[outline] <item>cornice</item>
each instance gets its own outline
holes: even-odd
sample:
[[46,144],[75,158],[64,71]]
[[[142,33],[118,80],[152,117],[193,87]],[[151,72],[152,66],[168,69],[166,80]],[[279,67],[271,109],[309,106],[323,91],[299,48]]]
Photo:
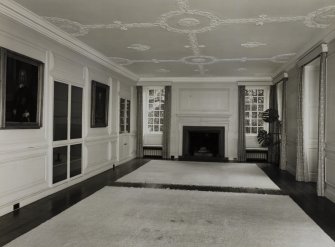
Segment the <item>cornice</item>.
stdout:
[[285,79],[288,79],[288,73],[284,72],[285,73],[280,73],[276,76],[273,78],[273,82],[276,83],[277,83]]
[[267,81],[239,81],[237,84],[240,86],[269,86],[273,85],[273,81],[271,80]]
[[287,72],[296,66],[297,62],[314,48],[321,45],[321,46],[322,51],[324,51],[325,47],[326,46],[322,46],[324,44],[330,43],[333,40],[335,40],[335,28],[334,28],[322,36],[319,36],[313,39],[309,42],[301,49],[297,52],[295,56],[293,57],[286,63],[274,72],[273,75],[274,77],[281,73],[286,72]]
[[110,69],[115,72],[135,81],[138,81],[139,77],[135,74],[111,61],[105,56],[101,53],[75,38],[43,19],[31,11],[18,4],[11,0],[2,0],[0,3],[0,13],[1,13],[28,27],[49,38],[92,60]]
[[203,82],[210,83],[230,83],[243,81],[254,82],[272,82],[272,77],[155,77],[145,78],[143,77],[139,79],[138,84],[142,84],[144,82],[151,82],[158,83],[160,82],[165,83],[169,82],[176,83],[205,83]]

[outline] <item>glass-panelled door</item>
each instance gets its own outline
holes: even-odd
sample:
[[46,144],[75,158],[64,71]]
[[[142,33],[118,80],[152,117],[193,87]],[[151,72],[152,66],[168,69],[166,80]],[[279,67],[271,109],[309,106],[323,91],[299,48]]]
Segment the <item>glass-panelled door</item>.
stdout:
[[82,173],[82,120],[83,102],[82,98],[83,94],[83,88],[60,82],[54,82],[54,107],[53,130],[53,158],[52,183],[55,184],[64,181],[79,175]]

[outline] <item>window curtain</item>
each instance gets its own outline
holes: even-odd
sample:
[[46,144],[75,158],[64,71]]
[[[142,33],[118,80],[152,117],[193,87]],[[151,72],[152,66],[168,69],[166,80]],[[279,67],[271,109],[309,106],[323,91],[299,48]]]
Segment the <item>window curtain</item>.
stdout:
[[319,105],[318,128],[318,173],[317,188],[317,192],[318,196],[325,196],[325,114],[326,102],[327,70],[327,52],[322,52],[320,59],[320,67],[319,90]]
[[303,66],[299,68],[299,73],[298,92],[297,113],[297,153],[296,180],[299,181],[309,181],[308,169],[306,153],[306,147],[304,141],[304,125],[303,121],[304,117],[303,111],[304,101],[304,95],[303,74]]
[[137,86],[137,118],[136,127],[137,131],[136,146],[136,153],[138,158],[143,158],[143,87],[141,86]]
[[165,102],[164,115],[163,134],[162,149],[162,153],[163,159],[169,159],[170,155],[170,142],[171,122],[171,86],[165,86]]
[[286,151],[287,145],[287,135],[286,124],[287,126],[286,119],[286,106],[287,108],[286,101],[286,90],[287,78],[285,78],[282,83],[282,112],[281,129],[281,133],[280,152],[280,169],[282,170],[286,170],[287,164],[287,149]]
[[242,162],[246,161],[246,147],[245,128],[245,86],[238,86],[238,161]]
[[[272,133],[273,143],[275,143],[275,144],[268,147],[268,158],[270,163],[279,164],[280,147],[279,142],[279,133],[280,129],[278,121],[274,121],[276,122],[269,123],[269,133]],[[277,88],[276,84],[270,87],[270,109],[274,109],[274,110],[278,111],[277,89]]]

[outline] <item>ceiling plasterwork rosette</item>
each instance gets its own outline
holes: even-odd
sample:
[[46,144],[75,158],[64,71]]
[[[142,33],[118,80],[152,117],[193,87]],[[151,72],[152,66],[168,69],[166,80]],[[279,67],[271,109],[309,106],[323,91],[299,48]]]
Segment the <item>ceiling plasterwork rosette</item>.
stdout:
[[[154,22],[134,23],[123,23],[122,21],[116,20],[109,24],[96,24],[84,25],[75,21],[54,17],[44,17],[49,21],[75,37],[88,35],[90,30],[99,29],[117,29],[125,31],[136,28],[148,28],[159,27],[167,31],[187,35],[188,37],[189,45],[184,45],[185,48],[189,48],[192,52],[191,56],[183,57],[179,59],[172,59],[166,60],[162,59],[134,60],[118,57],[110,57],[111,60],[121,65],[126,66],[136,63],[180,63],[197,66],[197,70],[202,76],[208,71],[204,66],[216,63],[227,62],[238,62],[243,63],[257,61],[267,61],[275,63],[284,63],[296,53],[282,54],[267,58],[250,58],[246,57],[238,58],[218,58],[211,56],[205,56],[200,50],[206,46],[198,42],[198,34],[212,31],[219,26],[228,25],[240,25],[253,24],[261,27],[266,24],[278,23],[299,22],[310,28],[325,28],[329,26],[331,22],[335,21],[335,5],[322,8],[312,12],[306,15],[296,16],[272,17],[265,14],[260,15],[254,18],[226,19],[220,17],[212,13],[191,8],[189,0],[175,0],[177,5],[177,10],[164,13]],[[126,48],[143,52],[148,50],[152,47],[142,44],[132,44]],[[241,46],[247,48],[254,48],[268,45],[265,43],[252,41],[241,44]],[[156,71],[165,74],[167,69],[161,68]],[[244,68],[240,68],[242,72]]]
[[114,57],[109,58],[120,65],[128,65],[136,63],[182,63],[192,65],[208,65],[216,63],[225,62],[242,62],[240,63],[259,61],[267,61],[275,63],[284,63],[288,61],[291,57],[296,55],[296,53],[290,53],[286,54],[281,54],[268,58],[250,58],[246,57],[238,58],[218,58],[210,56],[192,56],[184,57],[180,59],[172,60],[173,59],[167,60],[161,59],[139,60],[133,60],[122,58]]
[[220,25],[220,18],[216,16],[211,13],[197,10],[189,10],[185,11],[172,11],[161,15],[158,21],[160,27],[172,32],[182,33],[186,34],[191,33],[202,33],[208,31],[210,31],[217,26]]
[[210,31],[219,25],[236,24],[252,24],[261,25],[274,23],[297,22],[299,21],[308,27],[313,28],[327,28],[331,22],[335,21],[335,6],[329,6],[319,9],[304,16],[280,17],[272,17],[264,14],[254,18],[228,19],[223,19],[209,12],[188,9],[187,5],[185,5],[182,10],[171,11],[160,16],[157,22],[151,23],[124,23],[117,20],[109,24],[98,24],[84,25],[78,22],[58,17],[43,17],[70,34],[77,36],[82,36],[88,34],[90,29],[119,29],[125,31],[134,28],[150,28],[160,26],[168,31],[180,33],[200,33]]
[[329,6],[317,10],[307,15],[306,19],[304,22],[304,23],[307,27],[314,28],[326,28],[328,27],[330,23],[335,21],[335,6]]

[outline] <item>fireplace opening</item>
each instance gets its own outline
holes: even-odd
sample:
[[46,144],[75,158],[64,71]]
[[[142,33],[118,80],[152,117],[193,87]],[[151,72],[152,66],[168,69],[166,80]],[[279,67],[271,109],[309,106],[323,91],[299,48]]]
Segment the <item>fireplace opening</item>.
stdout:
[[225,131],[224,127],[215,127],[193,126],[183,126],[183,155],[178,159],[185,160],[212,161],[222,161],[226,160],[224,151],[225,135]]
[[190,143],[189,146],[189,153],[194,156],[205,157],[217,157],[219,153],[218,154],[219,142],[219,133],[210,133],[198,131],[191,131],[189,134]]

